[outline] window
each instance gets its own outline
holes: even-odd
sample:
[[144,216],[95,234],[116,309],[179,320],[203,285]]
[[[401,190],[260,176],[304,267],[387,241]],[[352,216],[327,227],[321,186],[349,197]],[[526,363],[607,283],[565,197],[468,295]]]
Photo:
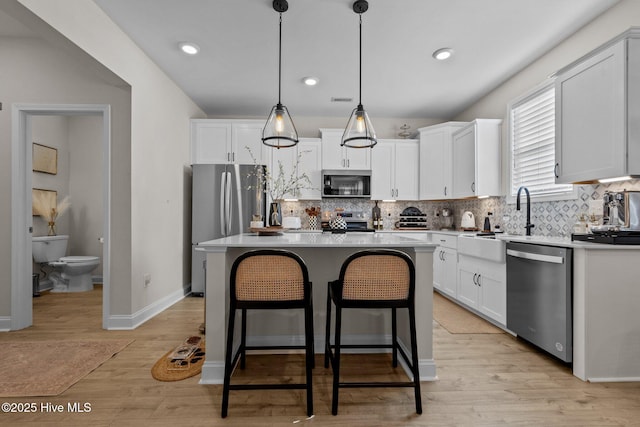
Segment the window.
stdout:
[[511,102],[509,106],[511,153],[511,177],[510,196],[515,197],[520,186],[524,186],[528,188],[532,197],[543,198],[547,200],[554,200],[571,198],[575,197],[573,185],[561,185],[555,184],[554,168],[555,164],[555,90],[553,84],[546,84]]

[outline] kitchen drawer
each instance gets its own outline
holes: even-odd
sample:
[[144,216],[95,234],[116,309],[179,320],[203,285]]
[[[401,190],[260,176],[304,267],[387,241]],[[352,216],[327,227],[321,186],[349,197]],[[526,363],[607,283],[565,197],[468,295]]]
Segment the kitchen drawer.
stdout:
[[455,249],[457,249],[457,235],[445,234],[433,233],[432,238],[432,243],[437,244],[444,247]]

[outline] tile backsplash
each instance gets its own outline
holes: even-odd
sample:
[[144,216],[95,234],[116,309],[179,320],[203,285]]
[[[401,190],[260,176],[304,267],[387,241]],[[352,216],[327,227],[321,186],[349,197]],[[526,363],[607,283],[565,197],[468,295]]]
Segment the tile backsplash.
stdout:
[[[426,214],[429,229],[440,229],[444,225],[440,214],[443,208],[451,208],[454,213],[454,224],[457,229],[460,225],[460,219],[465,211],[473,211],[477,227],[482,228],[486,215],[491,212],[490,220],[492,227],[499,225],[505,232],[513,234],[524,234],[524,227],[526,219],[525,201],[523,195],[521,202],[523,210],[519,211],[515,210],[515,203],[507,203],[507,197],[493,197],[485,199],[470,199],[442,201],[379,202],[384,222],[384,229],[392,229],[400,214],[404,209],[411,206],[416,207]],[[549,236],[570,236],[574,224],[582,213],[589,213],[589,200],[601,200],[605,191],[640,190],[640,179],[624,182],[607,184],[577,185],[578,199],[548,202],[532,202],[531,207],[531,222],[536,225],[532,230],[532,235]],[[375,201],[356,199],[324,199],[320,201],[284,202],[282,206],[283,216],[301,216],[304,229],[308,223],[308,217],[304,209],[313,206],[320,206],[322,211],[333,211],[337,208],[342,208],[346,211],[361,211],[370,216]]]

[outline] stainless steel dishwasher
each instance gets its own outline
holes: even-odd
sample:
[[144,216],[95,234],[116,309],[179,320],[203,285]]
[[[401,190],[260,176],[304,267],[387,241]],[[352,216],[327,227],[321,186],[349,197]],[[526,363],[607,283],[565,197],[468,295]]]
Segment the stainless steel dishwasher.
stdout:
[[525,340],[566,362],[572,362],[572,249],[525,243],[507,242],[507,328]]

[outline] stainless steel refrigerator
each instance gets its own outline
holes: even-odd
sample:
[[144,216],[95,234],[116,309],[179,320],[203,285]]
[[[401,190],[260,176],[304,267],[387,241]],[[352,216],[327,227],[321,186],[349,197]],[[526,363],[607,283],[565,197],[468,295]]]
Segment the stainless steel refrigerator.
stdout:
[[264,171],[264,166],[224,164],[193,164],[192,169],[192,261],[191,290],[194,295],[204,295],[205,289],[205,269],[206,253],[194,250],[198,243],[224,237],[247,232],[253,215],[260,215],[264,218],[266,206],[264,187],[259,176],[259,170]]

